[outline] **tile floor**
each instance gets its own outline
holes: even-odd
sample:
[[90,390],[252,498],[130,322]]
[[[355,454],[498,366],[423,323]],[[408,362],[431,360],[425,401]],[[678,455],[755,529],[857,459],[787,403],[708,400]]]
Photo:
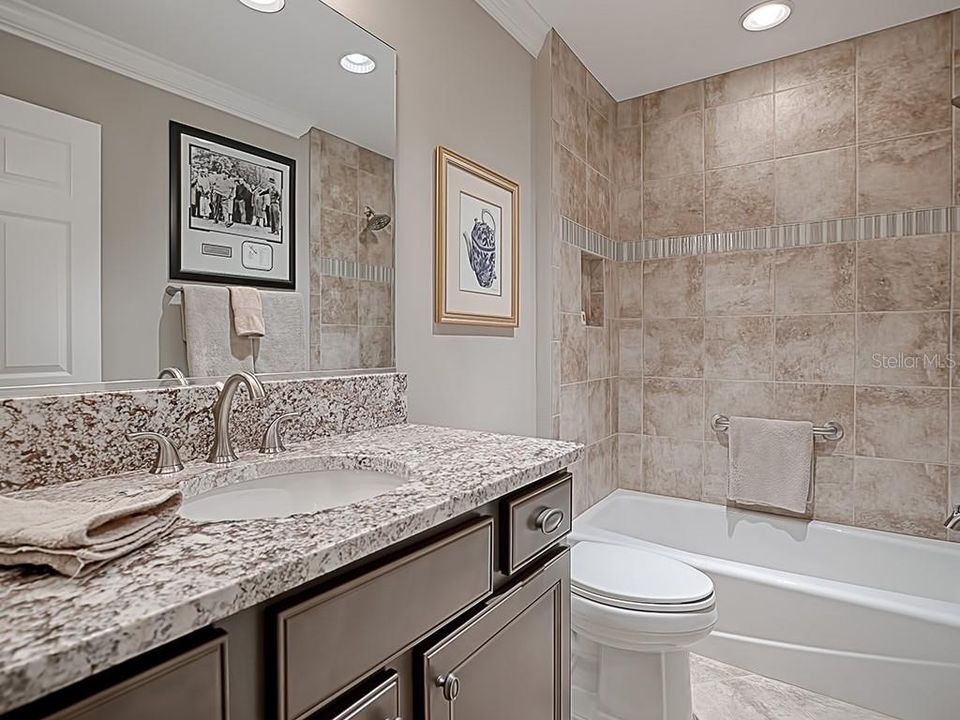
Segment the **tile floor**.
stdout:
[[691,674],[694,710],[698,720],[891,720],[887,716],[833,699],[798,687],[760,676],[730,665],[700,656],[691,655]]

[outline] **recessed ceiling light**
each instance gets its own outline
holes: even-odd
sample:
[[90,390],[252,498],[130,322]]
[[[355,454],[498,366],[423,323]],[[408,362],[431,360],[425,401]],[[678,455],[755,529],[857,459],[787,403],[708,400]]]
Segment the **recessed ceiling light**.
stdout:
[[744,29],[753,32],[764,31],[775,27],[786,21],[792,13],[793,5],[789,0],[779,0],[772,2],[763,2],[752,7],[743,14],[740,19],[741,24]]
[[238,0],[247,7],[260,12],[269,13],[276,13],[283,9],[285,4],[285,0]]
[[376,68],[376,64],[373,59],[366,55],[361,53],[350,53],[343,56],[340,61],[341,67],[349,72],[360,74],[366,74],[371,72]]

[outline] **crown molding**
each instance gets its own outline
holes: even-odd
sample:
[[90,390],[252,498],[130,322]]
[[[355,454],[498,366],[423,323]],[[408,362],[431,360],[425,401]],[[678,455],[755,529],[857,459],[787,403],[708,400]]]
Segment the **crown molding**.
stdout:
[[534,57],[538,57],[547,35],[552,27],[540,16],[527,0],[475,0],[484,9]]
[[310,118],[286,110],[256,96],[123,42],[66,18],[18,0],[0,0],[0,30],[17,36],[179,96],[195,101],[298,139],[312,127]]

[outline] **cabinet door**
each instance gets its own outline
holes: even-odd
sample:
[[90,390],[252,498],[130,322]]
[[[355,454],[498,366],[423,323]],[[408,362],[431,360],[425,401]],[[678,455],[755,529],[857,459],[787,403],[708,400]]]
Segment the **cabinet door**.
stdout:
[[425,720],[566,720],[569,716],[569,549],[560,550],[539,569],[489,600],[478,614],[432,643],[422,654],[421,663]]

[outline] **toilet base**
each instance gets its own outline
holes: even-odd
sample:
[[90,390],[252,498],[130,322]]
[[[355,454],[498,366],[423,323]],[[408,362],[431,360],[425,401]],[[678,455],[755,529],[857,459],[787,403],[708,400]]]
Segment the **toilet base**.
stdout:
[[675,650],[643,652],[603,646],[574,631],[572,639],[572,715],[578,720],[695,720],[692,707],[689,652],[685,650]]

